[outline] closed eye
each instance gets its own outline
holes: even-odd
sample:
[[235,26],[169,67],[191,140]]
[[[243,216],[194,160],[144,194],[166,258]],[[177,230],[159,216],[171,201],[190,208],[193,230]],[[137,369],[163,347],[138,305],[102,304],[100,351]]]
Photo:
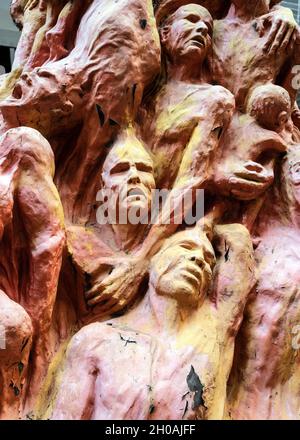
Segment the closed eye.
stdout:
[[196,248],[197,247],[195,243],[194,242],[190,242],[186,241],[187,242],[183,242],[180,244],[180,248],[181,247],[184,249],[188,250],[192,250]]
[[208,29],[208,33],[211,37],[212,36],[213,30],[212,23],[208,21],[205,21],[205,25],[206,25]]
[[116,164],[110,171],[110,173],[111,175],[116,174],[123,172],[128,171],[130,167],[130,164],[127,162],[120,163]]
[[184,18],[187,20],[193,23],[198,23],[196,22],[200,21],[200,17],[196,15],[192,14],[191,14],[186,17]]
[[136,166],[137,170],[144,172],[151,173],[153,173],[153,168],[150,164],[144,163],[136,163]]
[[38,71],[38,75],[39,77],[48,78],[52,78],[56,79],[55,78],[52,72],[45,70],[43,70],[39,69]]

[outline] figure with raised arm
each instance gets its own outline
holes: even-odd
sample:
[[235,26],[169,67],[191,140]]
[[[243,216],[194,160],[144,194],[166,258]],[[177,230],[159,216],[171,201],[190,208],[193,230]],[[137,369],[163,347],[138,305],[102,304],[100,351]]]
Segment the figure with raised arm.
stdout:
[[[40,386],[53,353],[49,333],[51,325],[65,240],[63,211],[58,193],[53,182],[54,170],[54,156],[49,144],[36,130],[22,127],[10,130],[0,138],[0,241],[1,254],[0,259],[0,294],[1,298],[0,325],[5,337],[5,348],[0,351],[0,373],[1,379],[0,418],[17,418],[22,416],[24,397],[33,398]],[[31,352],[32,360],[28,371],[28,357]]]
[[149,288],[144,298],[134,306],[132,310],[122,317],[105,322],[91,324],[81,329],[70,342],[65,360],[62,364],[57,383],[53,386],[56,396],[52,410],[44,415],[53,419],[134,420],[222,419],[225,412],[226,386],[232,363],[235,337],[241,322],[246,301],[255,283],[255,264],[250,236],[242,225],[223,225],[216,228],[215,247],[218,255],[214,276],[215,254],[211,244],[198,227],[177,233],[166,241],[151,262]]

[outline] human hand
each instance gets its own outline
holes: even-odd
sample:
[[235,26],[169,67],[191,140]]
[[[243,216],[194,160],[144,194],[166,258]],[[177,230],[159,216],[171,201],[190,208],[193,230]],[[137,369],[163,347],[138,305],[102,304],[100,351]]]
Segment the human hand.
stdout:
[[131,302],[136,296],[141,282],[147,273],[148,265],[146,261],[136,257],[123,257],[112,266],[110,270],[104,278],[102,273],[93,283],[92,281],[93,286],[90,290],[86,292],[86,296],[87,304],[92,307],[97,305],[97,311],[104,315],[115,313],[121,310],[131,303]]
[[256,20],[256,28],[260,37],[264,36],[267,31],[268,33],[267,40],[263,47],[263,51],[271,55],[281,52],[282,53],[285,51],[289,52],[293,49],[298,33],[297,24],[291,12],[285,8],[281,8],[276,12],[272,11],[272,12],[262,16]]
[[272,169],[266,168],[260,164],[252,161],[248,161],[243,164],[233,166],[229,169],[220,172],[216,179],[217,186],[221,193],[228,196],[232,196],[240,200],[247,201],[255,199],[261,196],[271,185],[274,179],[274,174]]

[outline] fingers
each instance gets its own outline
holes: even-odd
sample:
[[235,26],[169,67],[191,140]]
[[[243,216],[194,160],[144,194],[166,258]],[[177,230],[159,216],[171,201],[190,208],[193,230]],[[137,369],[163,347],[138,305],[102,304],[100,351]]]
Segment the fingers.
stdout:
[[244,171],[236,172],[235,175],[237,177],[244,180],[245,181],[249,184],[252,182],[256,182],[262,184],[268,184],[270,181],[272,184],[273,178],[273,174],[265,172],[263,173],[258,173],[254,171],[250,171],[246,170]]
[[88,300],[94,297],[100,295],[98,294],[102,293],[109,288],[112,283],[112,281],[110,277],[107,278],[101,282],[96,283],[91,289],[86,292],[85,293],[85,298]]
[[255,21],[254,24],[255,29],[258,33],[260,38],[265,34],[266,28],[265,30],[266,24],[268,24],[270,20],[270,18],[268,17],[266,18],[260,18]]
[[295,33],[295,29],[291,27],[290,26],[287,30],[285,35],[282,41],[280,46],[280,50],[283,51],[287,48],[291,41],[291,39],[294,33]]
[[255,183],[255,182],[265,184],[272,183],[274,178],[273,168],[268,168],[256,162],[250,160],[250,161],[245,162],[243,166],[239,169],[234,172],[233,179],[237,177],[237,178],[242,179],[248,184]]
[[260,191],[256,190],[255,191],[245,190],[232,190],[231,195],[237,199],[243,201],[249,201],[253,200],[257,198],[263,194],[264,190]]
[[123,309],[128,303],[128,298],[124,298],[124,292],[118,292],[114,294],[116,291],[114,287],[113,287],[105,289],[106,290],[95,296],[86,303],[91,307],[97,306],[98,309],[101,310],[101,314],[105,315],[109,314],[114,313]]
[[[122,283],[126,283],[127,278],[127,274],[122,267],[114,267],[110,264],[106,266],[106,271],[109,267],[109,273],[105,278],[100,281],[95,281],[93,287],[86,292],[85,295],[86,299],[89,299],[104,291],[113,286],[117,289]],[[106,274],[103,271],[103,266],[101,269],[101,272],[99,268],[98,274],[96,270],[92,275],[98,275],[98,279]]]
[[278,50],[283,51],[287,49],[291,51],[296,40],[297,33],[295,27],[291,23],[280,20],[275,20],[272,25],[266,42],[263,48],[264,51],[269,53],[270,55],[274,55]]
[[277,35],[279,30],[283,24],[281,21],[279,21],[275,20],[272,25],[266,42],[264,46],[263,47],[263,51],[265,52],[269,52],[271,48],[272,44],[275,39],[276,35]]
[[295,29],[294,30],[291,37],[289,42],[287,46],[287,52],[289,53],[293,51],[298,35],[298,31],[299,30]]
[[91,289],[86,295],[87,302],[89,306],[92,306],[96,304],[102,303],[115,302],[114,297],[114,293],[118,290],[118,286],[112,283],[112,284],[103,283],[103,284],[100,283]]
[[88,301],[88,305],[91,307],[98,306],[99,310],[101,310],[101,314],[106,314],[117,307],[118,303],[117,299],[116,299],[112,297],[105,297],[104,299],[102,295],[99,295]]
[[120,310],[126,306],[136,293],[140,283],[140,274],[144,272],[141,270],[137,271],[136,267],[134,272],[133,267],[127,265],[118,267],[115,267],[112,273],[103,280],[96,282],[85,294],[85,296],[88,306],[92,307],[96,305],[100,308],[104,315],[112,312],[112,310]]
[[289,28],[287,23],[282,22],[278,30],[273,42],[270,47],[269,52],[270,55],[274,55],[280,47],[286,33]]
[[260,182],[252,181],[237,177],[233,177],[230,179],[231,189],[231,195],[240,200],[251,200],[263,194],[266,189],[270,186],[271,182],[262,183]]
[[27,9],[30,10],[34,9],[38,4],[39,2],[39,0],[31,0],[28,5]]

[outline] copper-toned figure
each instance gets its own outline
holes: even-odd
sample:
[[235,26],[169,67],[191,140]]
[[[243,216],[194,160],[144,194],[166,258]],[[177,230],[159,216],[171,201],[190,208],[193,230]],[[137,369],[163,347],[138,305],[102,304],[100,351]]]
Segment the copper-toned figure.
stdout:
[[[299,419],[300,398],[299,361],[300,346],[298,228],[300,114],[296,101],[300,80],[300,32],[292,12],[274,0],[12,0],[11,15],[21,32],[12,71],[0,76],[0,418],[145,419]],[[198,211],[197,190],[202,190],[203,216]],[[165,198],[156,200],[155,190],[164,190]],[[191,223],[186,218],[196,212]]]

